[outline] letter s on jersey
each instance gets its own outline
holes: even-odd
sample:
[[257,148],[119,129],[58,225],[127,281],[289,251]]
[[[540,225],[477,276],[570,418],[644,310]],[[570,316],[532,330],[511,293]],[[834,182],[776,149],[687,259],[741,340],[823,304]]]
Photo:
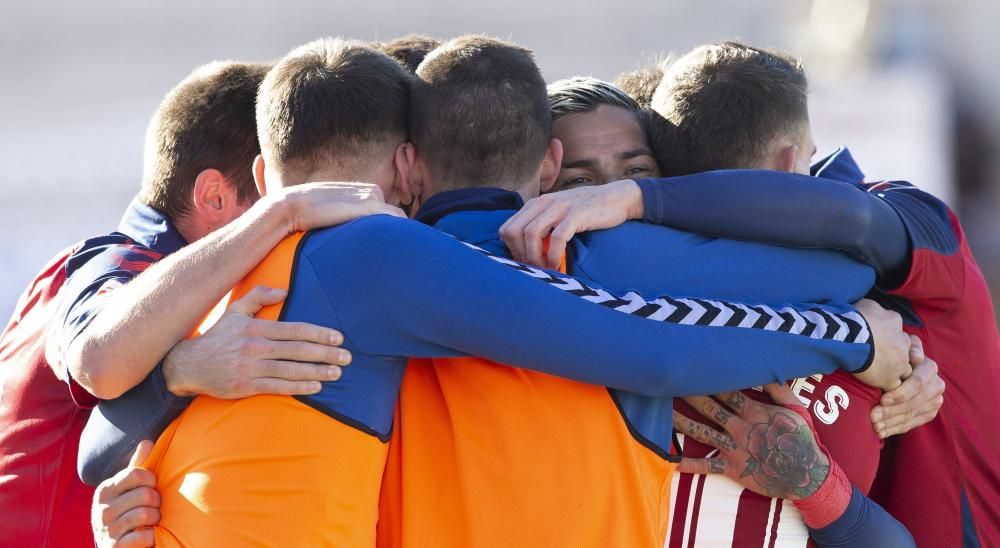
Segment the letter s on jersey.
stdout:
[[839,418],[840,409],[846,409],[850,403],[850,398],[846,391],[838,386],[835,385],[828,388],[824,397],[825,401],[816,401],[813,407],[813,411],[818,420],[828,425],[832,424]]

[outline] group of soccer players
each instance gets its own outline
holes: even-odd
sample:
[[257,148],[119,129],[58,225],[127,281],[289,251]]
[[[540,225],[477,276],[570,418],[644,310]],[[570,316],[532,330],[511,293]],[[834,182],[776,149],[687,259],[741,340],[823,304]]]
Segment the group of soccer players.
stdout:
[[381,45],[327,38],[298,47],[273,65],[225,61],[200,67],[166,95],[148,127],[141,189],[114,232],[74,244],[53,258],[26,290],[0,344],[0,546],[326,546],[1000,546],[1000,438],[990,426],[991,407],[1000,393],[1000,340],[988,291],[955,216],[943,203],[906,182],[870,183],[844,147],[814,163],[804,70],[789,54],[733,42],[701,46],[665,65],[622,76],[616,84],[585,77],[545,84],[529,49],[492,38],[468,35],[443,42],[414,35]]

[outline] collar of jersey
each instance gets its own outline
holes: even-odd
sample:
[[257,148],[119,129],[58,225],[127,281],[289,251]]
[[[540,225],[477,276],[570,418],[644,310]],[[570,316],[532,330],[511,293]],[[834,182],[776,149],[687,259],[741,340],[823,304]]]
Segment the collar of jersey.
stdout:
[[188,244],[168,217],[161,212],[143,203],[136,196],[126,210],[118,226],[118,231],[128,236],[137,242],[164,255],[172,253]]
[[414,218],[418,221],[432,226],[437,224],[443,217],[453,213],[469,211],[484,211],[517,210],[523,206],[523,201],[519,193],[497,188],[486,187],[462,189],[441,192],[429,198],[420,208]]
[[810,170],[811,175],[818,177],[856,184],[864,182],[864,174],[846,146],[841,146],[831,154],[816,162],[812,166]]

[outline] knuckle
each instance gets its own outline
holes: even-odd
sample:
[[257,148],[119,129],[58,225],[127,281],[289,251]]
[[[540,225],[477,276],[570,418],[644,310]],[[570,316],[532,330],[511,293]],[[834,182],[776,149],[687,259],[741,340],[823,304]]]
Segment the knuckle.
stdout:
[[138,501],[141,506],[150,506],[155,503],[154,490],[147,488],[143,488],[139,490],[137,495]]
[[294,364],[286,362],[282,362],[274,365],[274,376],[281,378],[290,379],[296,378],[298,372]]
[[304,339],[310,336],[309,330],[305,324],[292,322],[294,323],[287,323],[285,328],[289,337],[295,339]]
[[290,352],[291,356],[298,361],[308,361],[310,354],[310,346],[303,342],[296,341],[290,344]]
[[[155,474],[151,471],[144,468],[135,468],[136,475],[136,479],[139,484],[145,486],[150,487],[156,484],[156,478]],[[151,490],[155,493],[157,491]]]
[[237,354],[241,356],[250,356],[256,354],[261,349],[261,342],[256,336],[246,336],[251,334],[245,332],[243,337],[237,342],[236,346]]
[[234,363],[232,367],[232,375],[230,378],[231,383],[234,384],[247,378],[253,376],[253,368],[249,361],[239,360]]
[[223,393],[230,396],[237,396],[246,394],[252,391],[254,386],[254,382],[244,377],[240,377],[232,380],[229,384],[228,390],[223,389]]
[[107,505],[101,505],[100,507],[99,514],[102,524],[109,525],[114,519],[114,515],[111,507]]
[[144,524],[151,523],[154,518],[154,510],[146,507],[142,507],[137,509],[134,516],[137,523]]

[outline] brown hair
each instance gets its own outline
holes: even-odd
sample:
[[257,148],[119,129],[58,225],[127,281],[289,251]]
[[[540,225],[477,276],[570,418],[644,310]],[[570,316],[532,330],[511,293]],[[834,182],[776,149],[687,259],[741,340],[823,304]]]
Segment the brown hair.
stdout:
[[698,47],[668,67],[663,79],[653,98],[652,108],[655,112],[653,148],[666,177],[719,169],[757,167],[764,161],[775,139],[801,131],[803,122],[808,120],[806,76],[799,60],[783,52],[758,48],[734,41]]
[[378,45],[377,48],[384,53],[395,59],[402,64],[411,72],[415,73],[419,65],[430,52],[441,44],[440,40],[429,36],[418,34],[408,34]]
[[278,171],[284,173],[307,173],[332,162],[342,163],[349,169],[364,173],[391,147],[406,139],[411,77],[398,62],[364,43],[336,38],[323,38],[296,48],[276,64],[262,83],[257,103],[257,120],[262,152]]
[[656,63],[633,71],[620,74],[615,78],[613,83],[637,102],[643,108],[649,108],[655,91],[663,76],[664,72],[662,64]]
[[485,36],[464,36],[445,43],[427,57],[417,71],[419,79],[414,88],[411,116],[411,133],[414,144],[443,189],[477,186],[493,186],[511,189],[522,184],[536,172],[551,139],[552,124],[546,86],[530,50]]
[[218,169],[234,183],[238,198],[242,203],[251,203],[259,197],[252,175],[253,160],[259,152],[254,111],[254,103],[258,88],[269,67],[263,64],[227,61],[212,63],[198,68],[167,94],[160,104],[147,129],[145,141],[143,178],[140,198],[146,204],[177,220],[190,210],[192,192],[197,174],[206,169]]

